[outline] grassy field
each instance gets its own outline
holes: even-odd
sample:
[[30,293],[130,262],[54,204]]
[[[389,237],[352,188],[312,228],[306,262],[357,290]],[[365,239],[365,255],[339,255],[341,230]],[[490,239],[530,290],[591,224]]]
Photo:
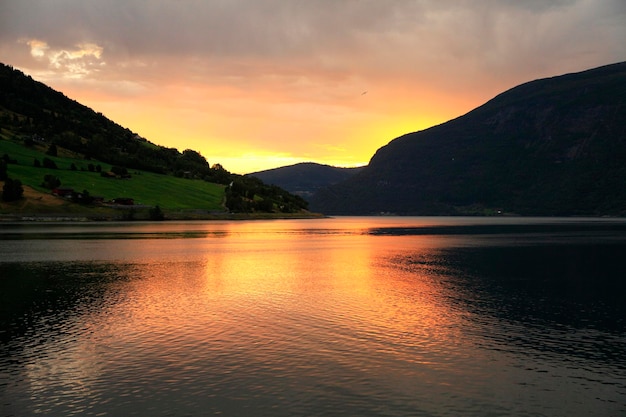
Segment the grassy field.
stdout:
[[[203,181],[179,178],[142,171],[130,171],[131,179],[118,179],[102,177],[99,172],[89,172],[88,164],[100,164],[103,171],[108,171],[112,166],[92,160],[88,161],[59,149],[59,157],[46,156],[44,147],[27,148],[23,144],[5,139],[0,139],[0,157],[5,154],[18,162],[7,165],[9,178],[17,179],[34,190],[47,194],[51,192],[40,185],[45,175],[50,174],[59,178],[63,187],[72,188],[77,191],[87,190],[92,196],[100,196],[107,200],[122,197],[133,198],[136,205],[159,206],[166,211],[196,210],[209,211],[223,211],[224,186]],[[58,169],[51,169],[33,166],[36,158],[42,163],[44,156],[56,162]],[[73,163],[77,169],[69,169]]]

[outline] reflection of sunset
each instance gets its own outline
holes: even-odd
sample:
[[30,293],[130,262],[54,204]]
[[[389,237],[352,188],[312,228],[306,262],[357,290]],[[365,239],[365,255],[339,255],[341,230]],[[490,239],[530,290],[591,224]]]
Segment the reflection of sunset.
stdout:
[[[594,409],[605,406],[611,416],[622,396],[605,390],[622,382],[609,375],[623,355],[618,333],[578,325],[557,319],[571,310],[572,298],[549,297],[542,276],[535,280],[542,297],[529,296],[519,282],[511,283],[510,268],[494,268],[495,263],[540,254],[545,259],[546,244],[520,250],[516,234],[471,235],[471,229],[485,234],[486,227],[462,227],[479,224],[505,225],[511,219],[427,218],[346,218],[308,220],[70,225],[32,225],[22,240],[11,241],[11,246],[28,249],[20,260],[3,266],[2,272],[19,279],[19,288],[4,287],[28,301],[15,304],[16,311],[0,319],[9,328],[0,345],[0,363],[8,368],[9,384],[4,385],[11,409],[52,415],[84,414],[248,415],[251,409],[261,415],[322,415],[347,410],[349,415],[412,415],[417,410],[429,415],[449,415],[448,410],[470,410],[469,415],[482,415],[486,403],[491,411],[518,410],[522,401],[529,411],[541,410],[557,396],[567,399],[585,399],[582,415],[590,415]],[[550,253],[567,257],[570,243]],[[612,259],[624,247],[618,245],[602,259]],[[575,404],[566,411],[573,416],[581,405]],[[617,277],[622,270],[621,263],[611,272]],[[546,293],[554,305],[546,306]],[[579,317],[595,317],[581,311]]]
[[[550,271],[558,271],[571,257],[571,241],[547,251],[542,236],[530,233],[541,245],[518,248],[520,235],[499,234],[483,235],[490,225],[508,224],[512,219],[349,217],[326,219],[270,221],[36,225],[18,226],[32,231],[2,247],[17,247],[22,260],[0,263],[4,275],[15,277],[19,287],[1,287],[32,302],[15,303],[15,311],[0,319],[9,331],[1,334],[0,364],[8,369],[9,383],[2,386],[10,403],[7,415],[100,415],[126,415],[150,413],[156,415],[330,415],[347,409],[346,415],[450,415],[449,410],[469,410],[470,415],[482,415],[486,407],[494,414],[523,409],[538,415],[558,396],[568,408],[563,415],[589,415],[605,406],[608,415],[619,415],[622,394],[611,391],[622,382],[612,373],[622,365],[621,333],[591,312],[560,320],[576,300],[546,293],[544,278],[533,279],[539,294],[528,294],[530,282],[510,282],[537,272],[540,265],[510,276],[511,266],[497,268],[502,263],[562,257]],[[599,260],[613,259],[624,247],[613,242]],[[621,278],[621,262],[603,270]],[[555,220],[515,220],[535,224]],[[592,319],[593,327],[582,324],[581,317]]]
[[[417,253],[421,258],[431,259],[437,256],[427,237],[408,237],[399,244],[397,239],[363,234],[358,223],[351,224],[349,232],[319,229],[313,233],[304,229],[284,227],[280,222],[252,223],[241,222],[218,227],[227,238],[216,238],[214,233],[205,238],[128,241],[117,242],[150,257],[150,261],[119,269],[127,278],[112,286],[110,299],[117,301],[105,310],[94,312],[91,320],[98,329],[99,341],[89,338],[82,341],[86,350],[93,343],[104,343],[114,350],[118,341],[126,346],[137,344],[136,352],[145,352],[148,345],[150,354],[170,355],[185,366],[195,366],[183,358],[176,358],[181,347],[199,344],[209,351],[239,348],[244,333],[249,346],[241,346],[249,358],[262,359],[277,352],[267,351],[268,342],[289,352],[301,366],[334,356],[343,366],[360,369],[367,354],[388,355],[389,360],[422,363],[430,367],[442,366],[443,360],[438,364],[432,363],[433,351],[443,351],[459,337],[462,326],[457,315],[441,302],[443,289],[427,271],[417,271],[402,263],[402,253]],[[348,345],[359,345],[359,351],[346,356],[341,352]],[[293,337],[299,338],[297,353],[287,341]],[[390,267],[390,257],[399,261],[397,267]],[[187,254],[183,262],[176,254]]]

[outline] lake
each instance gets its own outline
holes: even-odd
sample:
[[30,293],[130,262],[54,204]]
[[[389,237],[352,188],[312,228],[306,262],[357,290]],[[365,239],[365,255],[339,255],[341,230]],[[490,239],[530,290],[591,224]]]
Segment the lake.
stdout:
[[626,416],[626,219],[339,217],[303,220],[128,223],[0,223],[0,416],[531,416]]

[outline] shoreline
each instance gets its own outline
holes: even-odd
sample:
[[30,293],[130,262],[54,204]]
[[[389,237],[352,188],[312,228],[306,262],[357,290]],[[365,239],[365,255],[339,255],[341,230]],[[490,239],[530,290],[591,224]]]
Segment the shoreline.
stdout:
[[318,213],[220,213],[205,214],[201,213],[168,213],[166,210],[164,219],[160,220],[151,219],[141,213],[137,213],[136,217],[129,218],[123,214],[117,215],[105,215],[73,213],[34,213],[14,214],[4,213],[0,214],[0,223],[39,222],[43,223],[48,222],[157,222],[180,221],[199,221],[242,220],[269,220],[292,219],[308,219],[325,218],[325,215]]

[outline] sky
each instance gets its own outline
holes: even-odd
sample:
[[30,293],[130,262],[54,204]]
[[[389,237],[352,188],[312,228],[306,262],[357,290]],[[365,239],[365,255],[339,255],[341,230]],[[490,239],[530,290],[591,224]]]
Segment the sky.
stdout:
[[421,130],[462,115],[504,91],[526,81],[583,70],[626,60],[626,0],[141,0],[0,0],[0,61],[26,73],[159,145],[199,151],[211,164],[220,163],[229,171],[242,174],[307,161],[344,167],[366,165],[377,149],[402,134]]

